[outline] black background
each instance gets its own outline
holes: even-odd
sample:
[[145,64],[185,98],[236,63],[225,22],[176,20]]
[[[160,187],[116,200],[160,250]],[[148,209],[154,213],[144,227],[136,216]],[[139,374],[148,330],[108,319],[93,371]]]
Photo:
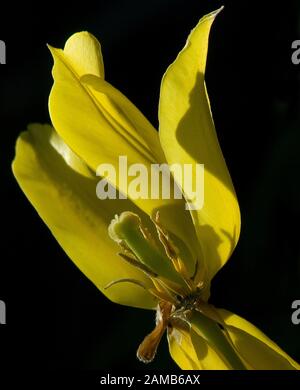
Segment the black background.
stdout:
[[[15,140],[30,122],[49,122],[47,101],[52,82],[51,74],[52,60],[45,43],[61,48],[72,33],[87,29],[98,37],[102,44],[107,80],[128,96],[144,113],[156,127],[159,88],[162,75],[184,44],[189,32],[203,15],[225,4],[225,9],[218,17],[212,28],[206,79],[218,135],[239,199],[242,216],[242,231],[239,244],[229,263],[221,270],[213,282],[211,302],[243,316],[255,324],[293,357],[300,361],[300,327],[291,323],[291,302],[300,298],[299,201],[300,136],[299,97],[300,66],[291,63],[291,42],[300,38],[300,9],[298,0],[286,2],[173,0],[128,1],[99,1],[79,5],[63,3],[58,7],[51,3],[12,5],[1,13],[0,37],[7,45],[7,64],[0,66],[1,190],[1,229],[0,298],[7,304],[7,325],[0,326],[1,356],[9,367],[43,369],[89,368],[142,369],[146,368],[135,357],[136,348],[147,332],[153,328],[154,316],[152,312],[119,306],[111,303],[81,274],[63,252],[20,190],[12,175],[10,166],[14,155]],[[155,361],[146,369],[164,369],[177,368],[169,356],[164,340]]]

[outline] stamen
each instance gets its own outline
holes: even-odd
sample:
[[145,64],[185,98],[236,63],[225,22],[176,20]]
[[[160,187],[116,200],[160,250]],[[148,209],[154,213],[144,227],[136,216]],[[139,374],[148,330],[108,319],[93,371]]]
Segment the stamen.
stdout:
[[169,303],[160,302],[157,309],[156,326],[152,332],[148,334],[140,345],[137,351],[137,356],[139,360],[145,363],[150,363],[154,358],[159,344],[162,337],[164,333],[167,328],[171,312],[172,312],[172,305]]
[[177,283],[175,283],[171,281],[170,280],[160,276],[160,280],[162,284],[166,287],[172,292],[176,295],[184,296],[190,292],[185,288],[184,290],[182,286]]
[[131,257],[121,252],[117,254],[124,259],[126,261],[132,265],[146,273],[149,276],[156,278],[158,275],[151,270],[145,265],[132,257]]
[[160,222],[160,215],[158,210],[152,220],[155,225],[159,239],[164,248],[166,254],[171,261],[172,261],[173,265],[177,272],[183,276],[189,288],[193,287],[189,281],[189,277],[188,272],[183,261],[179,256],[179,251],[170,238],[168,233],[162,226]]
[[135,279],[127,278],[123,278],[125,279],[121,279],[113,281],[112,281],[105,286],[104,288],[105,290],[117,284],[124,283],[132,283],[141,287],[146,290],[147,290],[146,286],[140,281]]
[[156,243],[154,239],[149,231],[146,227],[141,224],[140,226],[140,230],[144,238],[147,240],[154,246],[156,245]]
[[191,278],[191,280],[192,280],[194,281],[197,274],[199,265],[199,262],[198,257],[196,260],[194,272]]
[[150,288],[148,289],[149,293],[150,293],[160,301],[171,303],[175,306],[178,302],[171,296],[170,295],[165,293],[166,292],[157,291],[159,290],[152,288]]
[[168,257],[172,260],[177,259],[178,255],[178,250],[175,246],[171,241],[168,234],[165,230],[160,223],[160,216],[159,211],[157,211],[154,219],[152,219],[155,225],[159,239],[163,246]]
[[150,291],[152,294],[157,296],[161,300],[172,303],[176,307],[178,303],[177,295],[171,291],[169,287],[162,281],[158,278],[157,279],[151,278],[153,285],[154,285],[154,289],[150,289],[153,291]]

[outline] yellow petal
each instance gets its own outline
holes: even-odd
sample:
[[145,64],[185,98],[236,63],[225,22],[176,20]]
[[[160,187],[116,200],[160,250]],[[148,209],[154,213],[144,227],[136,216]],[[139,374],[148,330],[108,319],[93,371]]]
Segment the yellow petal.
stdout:
[[206,340],[200,336],[193,330],[188,331],[174,328],[168,333],[168,338],[170,353],[173,359],[181,369],[186,370],[226,370],[230,368],[220,355],[216,352]]
[[[205,85],[204,77],[208,45],[209,32],[218,10],[202,18],[196,27],[191,33],[184,48],[173,63],[167,70],[162,81],[160,96],[159,115],[160,126],[159,133],[162,146],[169,164],[175,163],[186,164],[204,164],[204,204],[201,210],[191,211],[209,274],[210,280],[227,260],[235,247],[239,237],[240,227],[240,217],[239,208],[232,182],[220,148],[215,130]],[[187,189],[185,195],[189,198],[193,198],[193,194]]]
[[231,339],[240,355],[249,368],[260,370],[287,370],[300,369],[300,365],[289,356],[275,343],[271,340],[262,332],[252,324],[241,317],[228,311],[221,309],[216,309],[217,312],[227,326],[226,327]]
[[[54,83],[49,100],[50,115],[55,128],[66,144],[91,168],[95,171],[100,164],[110,164],[116,168],[116,178],[108,177],[109,181],[123,193],[127,194],[127,187],[135,179],[129,176],[127,184],[123,174],[119,174],[119,156],[127,156],[127,162],[128,166],[135,163],[143,164],[146,168],[148,173],[148,188],[151,189],[150,180],[150,163],[161,163],[165,161],[164,155],[160,145],[157,132],[141,113],[127,98],[105,81],[95,74],[87,76],[90,71],[89,64],[85,64],[85,50],[81,42],[81,34],[77,34],[69,39],[72,41],[72,47],[76,47],[76,41],[79,40],[77,50],[67,50],[50,49],[54,59],[54,66],[53,71]],[[190,259],[190,269],[192,270],[198,252],[196,235],[190,215],[185,210],[185,200],[145,199],[131,199],[138,207],[149,215],[154,216],[156,210],[160,210],[161,222],[167,230],[176,235],[179,247],[186,252],[186,259]],[[65,48],[69,48],[68,40]]]
[[147,285],[148,282],[142,272],[128,264],[117,255],[119,248],[108,236],[107,228],[114,215],[124,209],[136,212],[136,207],[128,200],[98,200],[95,192],[97,180],[88,168],[63,142],[50,126],[34,124],[20,136],[17,142],[16,155],[13,165],[13,172],[21,188],[64,250],[82,272],[109,298],[115,302],[127,305],[145,308],[154,308],[156,303],[147,291],[136,285],[127,283],[117,284],[106,290],[103,288],[109,283],[115,280],[124,278],[137,279]]
[[64,53],[74,68],[75,72],[79,75],[90,74],[100,77],[104,78],[104,66],[100,44],[96,38],[91,34],[87,32],[80,32],[72,35],[67,41],[64,48]]

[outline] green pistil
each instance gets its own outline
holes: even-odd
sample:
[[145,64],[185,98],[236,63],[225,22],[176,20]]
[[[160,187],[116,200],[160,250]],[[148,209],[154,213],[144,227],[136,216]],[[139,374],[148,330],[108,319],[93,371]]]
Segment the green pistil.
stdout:
[[176,271],[170,259],[165,255],[148,240],[144,236],[141,230],[141,221],[138,215],[127,211],[116,217],[111,223],[108,230],[111,238],[120,244],[125,243],[127,247],[131,250],[139,261],[147,266],[155,273],[160,276],[178,284],[181,286],[186,286],[182,278]]

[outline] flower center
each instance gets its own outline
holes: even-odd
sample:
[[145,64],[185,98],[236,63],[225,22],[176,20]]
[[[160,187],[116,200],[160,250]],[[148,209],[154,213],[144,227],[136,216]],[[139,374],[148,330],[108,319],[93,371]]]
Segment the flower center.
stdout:
[[138,350],[137,355],[140,360],[147,363],[152,361],[154,357],[161,338],[165,331],[174,319],[173,323],[180,321],[180,317],[186,312],[198,307],[201,302],[201,295],[204,284],[199,276],[198,261],[196,261],[193,275],[189,275],[184,262],[181,258],[178,250],[171,239],[168,233],[163,227],[160,222],[159,213],[157,212],[153,221],[157,234],[153,236],[146,227],[142,225],[140,217],[132,212],[126,211],[113,219],[108,229],[109,235],[121,247],[122,251],[119,255],[126,261],[143,272],[149,280],[149,286],[139,280],[129,278],[112,281],[106,288],[122,282],[133,283],[149,291],[158,301],[156,320],[156,327],[150,334],[145,337]]

